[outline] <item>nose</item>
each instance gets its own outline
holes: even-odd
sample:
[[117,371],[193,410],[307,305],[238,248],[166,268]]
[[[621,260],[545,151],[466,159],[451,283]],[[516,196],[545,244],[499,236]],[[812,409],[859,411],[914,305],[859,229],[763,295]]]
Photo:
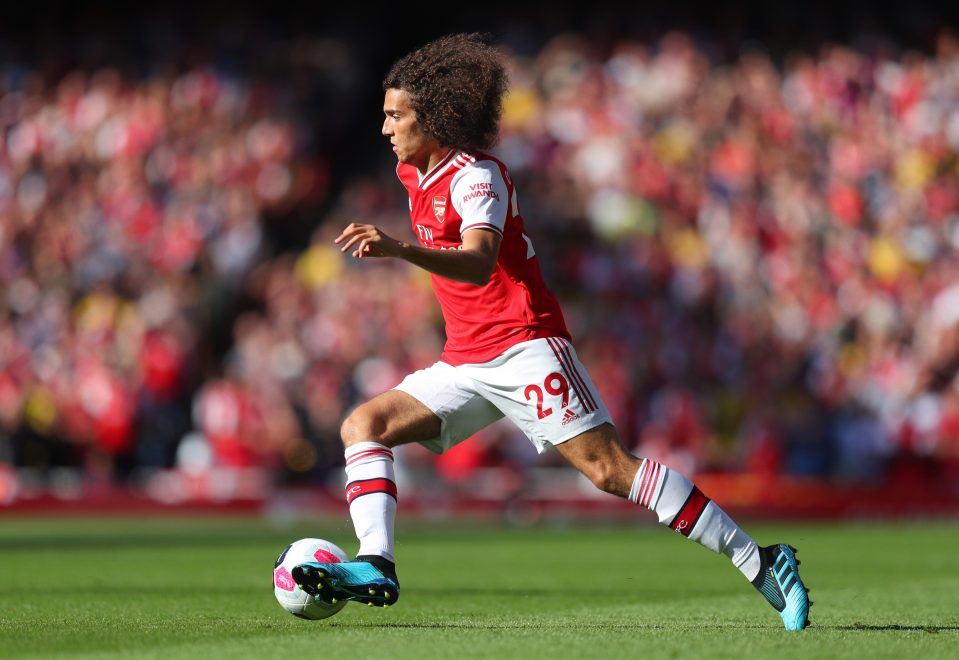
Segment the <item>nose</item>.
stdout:
[[393,135],[393,132],[390,120],[390,118],[386,118],[384,121],[381,132],[383,135],[388,137]]

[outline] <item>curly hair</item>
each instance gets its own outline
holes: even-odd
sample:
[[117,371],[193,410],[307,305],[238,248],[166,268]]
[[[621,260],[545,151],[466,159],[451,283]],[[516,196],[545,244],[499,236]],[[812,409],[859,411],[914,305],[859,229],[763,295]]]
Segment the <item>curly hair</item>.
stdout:
[[408,54],[394,64],[383,81],[383,89],[402,89],[409,94],[412,107],[423,130],[443,146],[469,152],[486,151],[494,145],[498,138],[498,127],[502,112],[502,101],[508,86],[507,73],[496,49],[489,45],[489,36],[481,33],[462,33],[443,36]]

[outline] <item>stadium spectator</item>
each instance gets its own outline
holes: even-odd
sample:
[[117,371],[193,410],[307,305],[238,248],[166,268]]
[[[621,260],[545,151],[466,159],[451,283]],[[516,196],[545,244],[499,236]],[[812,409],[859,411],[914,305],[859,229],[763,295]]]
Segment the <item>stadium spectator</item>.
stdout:
[[[775,62],[757,47],[726,63],[688,35],[673,33],[654,43],[623,40],[612,47],[574,34],[559,35],[534,52],[511,57],[512,92],[505,104],[500,154],[509,162],[551,284],[561,300],[582,358],[630,447],[689,472],[708,470],[770,472],[870,481],[893,477],[955,480],[955,365],[945,359],[954,340],[959,238],[959,40],[944,30],[932,55],[881,47],[830,46]],[[275,406],[277,437],[261,437],[256,414],[240,434],[254,462],[289,479],[320,480],[336,464],[335,423],[350,407],[431,361],[444,337],[422,276],[392,263],[355,273],[329,254],[330,228],[360,216],[387,228],[403,226],[389,172],[346,179],[308,244],[292,251],[267,218],[272,210],[294,208],[325,185],[317,138],[302,117],[316,106],[262,78],[201,62],[138,76],[110,68],[50,75],[24,68],[0,78],[0,460],[26,468],[81,467],[104,458],[118,476],[174,465],[181,438],[202,426],[192,415],[208,392],[225,383]],[[349,63],[349,47],[323,40],[290,45],[290,60]],[[499,436],[500,450],[520,463],[537,459]],[[313,71],[347,89],[343,69]],[[485,458],[445,472],[460,480]]]

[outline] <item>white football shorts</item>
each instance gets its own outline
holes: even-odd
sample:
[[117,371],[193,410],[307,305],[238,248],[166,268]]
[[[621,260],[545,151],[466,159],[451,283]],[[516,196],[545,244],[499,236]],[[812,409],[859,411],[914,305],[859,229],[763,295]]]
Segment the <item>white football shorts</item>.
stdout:
[[420,443],[434,452],[442,453],[505,415],[522,430],[540,453],[573,437],[611,420],[607,409],[569,342],[560,338],[545,338],[519,343],[488,363],[453,366],[442,361],[408,375],[395,389],[409,394],[432,410],[442,421],[441,436]]

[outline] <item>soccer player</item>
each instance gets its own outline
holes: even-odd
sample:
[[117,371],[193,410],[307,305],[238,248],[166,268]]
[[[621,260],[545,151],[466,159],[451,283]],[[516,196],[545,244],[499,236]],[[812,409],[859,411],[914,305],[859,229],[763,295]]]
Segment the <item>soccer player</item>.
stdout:
[[418,246],[392,237],[370,224],[350,223],[334,241],[356,259],[397,257],[428,271],[446,323],[447,341],[440,362],[409,375],[397,387],[357,407],[342,424],[347,479],[346,496],[360,546],[354,562],[300,564],[292,576],[307,591],[324,602],[347,599],[385,607],[397,602],[400,590],[394,563],[394,523],[397,501],[392,448],[414,441],[440,453],[505,415],[521,428],[540,453],[553,448],[601,489],[652,510],[663,525],[716,552],[725,554],[780,614],[787,630],[800,630],[808,625],[809,595],[799,576],[795,550],[783,543],[762,548],[685,476],[653,460],[636,458],[625,451],[607,410],[573,348],[559,304],[545,285],[533,244],[526,234],[514,184],[503,163],[486,153],[496,141],[507,77],[498,53],[479,34],[456,34],[437,39],[395,62],[382,84],[385,92],[383,135],[389,139],[398,161],[397,174],[408,193],[412,227]]

